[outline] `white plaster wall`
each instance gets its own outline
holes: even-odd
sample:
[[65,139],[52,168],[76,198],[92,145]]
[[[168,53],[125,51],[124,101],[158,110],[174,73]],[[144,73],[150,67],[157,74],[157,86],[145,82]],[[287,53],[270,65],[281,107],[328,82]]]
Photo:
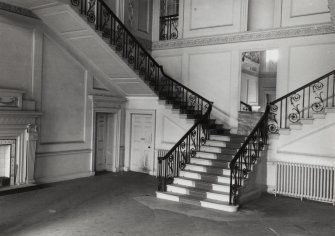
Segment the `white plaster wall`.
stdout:
[[34,32],[32,28],[27,28],[20,25],[17,25],[0,22],[0,66],[1,70],[0,77],[0,83],[1,87],[7,88],[18,89],[26,91],[25,98],[30,99],[32,98],[32,66],[33,42]]
[[282,21],[281,25],[285,27],[285,26],[289,26],[309,24],[313,24],[327,22],[331,22],[331,16],[328,5],[328,0],[282,0]]
[[299,163],[311,165],[331,166],[335,166],[335,134],[334,136],[335,128],[335,113],[328,113],[325,119],[315,119],[312,124],[307,124],[303,125],[301,130],[291,130],[290,134],[285,134],[270,136],[269,143],[270,143],[268,151],[268,170],[267,181],[268,191],[272,192],[276,184],[276,165],[273,163],[280,162]]
[[307,83],[312,80],[317,78],[335,69],[334,56],[335,58],[335,41],[330,41],[329,43],[321,44],[317,44],[293,45],[289,48],[289,61],[289,90],[293,90]]
[[[170,105],[165,105],[164,101],[159,101],[157,97],[155,98],[129,97],[127,103],[126,108],[125,131],[125,156],[124,169],[127,170],[129,169],[130,157],[131,124],[130,115],[131,112],[135,112],[139,113],[147,111],[151,111],[155,112],[156,119],[155,122],[155,159],[156,161],[157,155],[157,151],[160,149],[168,150],[172,148],[180,139],[192,126],[195,122],[192,120],[186,119],[186,115],[181,115],[178,110],[173,110]],[[155,162],[154,164],[155,166],[158,164]],[[156,171],[156,167],[154,168]]]
[[157,50],[153,51],[153,56],[162,62],[163,66],[165,66],[163,58],[167,56],[171,58],[176,57],[181,58],[182,81],[185,85],[189,86],[204,97],[214,101],[213,117],[225,122],[232,127],[237,127],[237,113],[239,108],[241,67],[240,63],[241,59],[241,53],[245,51],[261,51],[269,49],[279,49],[279,58],[277,69],[276,94],[277,98],[284,95],[299,85],[302,85],[334,69],[334,64],[332,58],[334,58],[334,49],[335,35],[330,34],[328,35],[311,36],[307,38],[303,37],[289,38],[248,42],[241,42],[237,44],[224,44],[196,47],[188,47],[175,49]]
[[38,182],[51,182],[87,176],[92,175],[93,119],[93,102],[88,95],[95,94],[112,95],[109,92],[93,88],[93,77],[100,79],[85,67],[82,62],[72,55],[63,41],[57,37],[46,27],[42,25],[40,21],[9,13],[5,13],[0,16],[0,51],[1,55],[0,64],[0,88],[20,89],[26,92],[24,98],[33,100],[37,102],[36,110],[44,114],[38,122],[39,136],[36,158],[36,168],[35,177]]
[[249,0],[248,3],[248,30],[252,31],[278,27],[278,21],[280,21],[281,7],[280,2],[278,5],[278,0]]
[[247,18],[247,14],[246,1],[242,0],[211,0],[210,2],[205,0],[184,0],[183,11],[180,17],[183,28],[183,37],[185,38],[219,34],[243,31],[246,27],[245,23]]

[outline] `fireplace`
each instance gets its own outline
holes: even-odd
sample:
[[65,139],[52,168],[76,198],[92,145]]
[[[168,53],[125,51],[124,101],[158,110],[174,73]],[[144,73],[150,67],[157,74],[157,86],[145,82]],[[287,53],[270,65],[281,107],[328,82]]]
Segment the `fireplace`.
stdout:
[[[31,110],[25,110],[24,106],[25,102],[22,98],[23,92],[15,90],[0,89],[0,188],[10,185],[14,187],[16,186],[34,183],[35,158],[36,144],[38,138],[36,125],[38,117],[42,114]],[[16,101],[11,103],[9,104],[10,101]]]
[[14,174],[13,176],[14,171],[14,167],[15,159],[14,161],[15,155],[15,140],[0,140],[0,186],[7,186],[14,183]]

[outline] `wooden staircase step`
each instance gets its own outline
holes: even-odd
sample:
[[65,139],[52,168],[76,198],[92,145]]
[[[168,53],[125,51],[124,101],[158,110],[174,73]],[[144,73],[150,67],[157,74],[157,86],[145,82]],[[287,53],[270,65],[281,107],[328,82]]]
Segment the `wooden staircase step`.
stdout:
[[200,172],[205,173],[217,174],[221,175],[226,174],[230,174],[230,169],[222,167],[211,166],[207,166],[195,164],[189,163],[191,164],[187,164],[184,170],[188,170]]
[[229,202],[229,191],[225,192],[221,192],[199,188],[193,187],[188,187],[181,185],[176,184],[172,184],[167,186],[167,192],[177,193],[186,195],[193,196],[205,199],[210,199],[225,202]]
[[198,180],[214,183],[225,184],[230,182],[230,175],[221,175],[210,173],[196,172],[198,171],[182,170],[184,171],[180,171],[180,177],[181,177]]
[[220,201],[218,201],[210,199],[206,199],[201,197],[186,195],[174,193],[165,192],[161,192],[157,191],[156,194],[157,198],[173,201],[181,202],[182,203],[194,205],[212,209],[220,211],[232,212],[236,212],[238,208],[238,206],[229,205],[228,203]]
[[195,157],[206,159],[220,160],[224,160],[229,161],[234,157],[234,154],[215,153],[202,151],[198,151]]
[[191,158],[190,163],[192,164],[196,164],[208,166],[215,166],[219,167],[228,168],[229,166],[229,161],[223,160],[216,160],[200,158]]
[[181,185],[185,187],[193,187],[209,191],[226,192],[228,192],[230,187],[230,185],[226,183],[211,182],[204,180],[199,180],[188,178],[180,177],[176,177],[173,184],[176,184]]

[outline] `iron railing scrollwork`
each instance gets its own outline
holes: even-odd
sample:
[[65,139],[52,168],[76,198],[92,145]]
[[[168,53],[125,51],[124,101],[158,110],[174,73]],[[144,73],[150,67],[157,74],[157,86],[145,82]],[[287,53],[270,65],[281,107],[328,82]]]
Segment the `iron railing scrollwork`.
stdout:
[[86,15],[88,22],[95,24],[96,30],[102,33],[102,37],[106,38],[114,48],[128,63],[134,70],[139,72],[139,74],[155,91],[161,98],[175,101],[180,103],[180,105],[186,109],[193,109],[195,114],[199,116],[198,118],[202,117],[206,112],[210,103],[208,100],[167,75],[164,71],[162,66],[160,66],[118,18],[103,0],[71,0],[72,5],[78,7],[81,14]]
[[268,129],[269,133],[276,134],[280,132],[278,130],[288,128],[290,124],[299,123],[303,119],[307,119],[312,118],[313,114],[318,113],[323,113],[326,107],[334,107],[335,105],[334,97],[335,85],[335,71],[333,71],[293,91],[282,97],[281,97],[270,103],[271,107],[269,117],[269,124]]
[[158,171],[157,175],[158,181],[158,191],[166,191],[166,186],[173,183],[174,178],[179,176],[179,172],[185,168],[188,163],[190,163],[190,159],[195,156],[197,151],[199,151],[201,146],[205,144],[207,139],[209,138],[209,131],[210,113],[212,109],[212,103],[210,103],[207,110],[206,114],[194,124],[191,128],[174,146],[164,157],[159,157],[158,162]]
[[250,111],[251,113],[252,109],[251,105],[248,104],[242,101],[240,101],[240,111]]
[[233,159],[230,163],[230,198],[229,205],[237,205],[238,201],[239,191],[243,185],[243,181],[248,177],[249,172],[251,172],[253,166],[260,157],[261,151],[263,151],[266,144],[267,144],[268,132],[268,117],[270,110],[270,106],[267,106],[266,110],[264,114],[246,139],[241,147],[236,154]]
[[203,97],[172,78],[165,74],[163,67],[158,64],[118,18],[103,0],[71,0],[71,4],[79,9],[79,12],[87,17],[87,21],[95,25],[95,29],[101,33],[103,38],[107,39],[110,44],[115,50],[119,54],[127,61],[128,65],[138,72],[141,78],[156,92],[159,97],[172,103],[178,107],[182,112],[193,116],[196,121],[194,125],[174,147],[169,152],[166,156],[159,159],[159,188],[164,189],[167,183],[172,181],[173,177],[178,175],[180,169],[184,169],[189,160],[206,140],[208,137],[208,126],[213,103]]
[[164,16],[160,17],[160,32],[159,39],[162,40],[166,40],[177,39],[179,35],[178,27],[179,17],[177,14],[176,15],[172,15]]

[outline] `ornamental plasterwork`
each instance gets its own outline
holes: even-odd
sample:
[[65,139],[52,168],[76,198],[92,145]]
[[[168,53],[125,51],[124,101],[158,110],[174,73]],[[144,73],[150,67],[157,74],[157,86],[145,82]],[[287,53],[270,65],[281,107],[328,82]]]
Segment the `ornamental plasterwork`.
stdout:
[[264,40],[286,38],[296,37],[317,35],[330,34],[335,33],[335,25],[330,23],[320,24],[302,26],[282,28],[273,29],[261,31],[253,32],[242,32],[223,35],[218,35],[214,36],[183,39],[172,40],[153,42],[152,45],[152,50],[168,49],[177,48],[191,47],[212,45],[233,43]]

